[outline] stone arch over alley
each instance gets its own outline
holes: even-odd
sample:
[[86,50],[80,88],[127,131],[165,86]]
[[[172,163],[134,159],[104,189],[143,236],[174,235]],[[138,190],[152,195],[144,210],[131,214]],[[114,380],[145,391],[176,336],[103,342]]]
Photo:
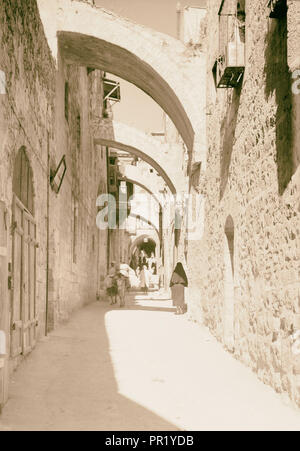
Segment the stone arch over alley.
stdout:
[[161,143],[156,139],[137,129],[121,123],[106,120],[98,127],[94,130],[94,143],[100,145],[125,151],[142,159],[155,169],[165,182],[173,195],[177,192],[185,191],[187,187],[187,180],[184,173],[183,167],[183,149],[179,146],[174,149]]
[[197,78],[191,76],[190,72],[191,60],[190,55],[183,43],[168,36],[146,28],[119,17],[103,9],[94,7],[86,3],[67,0],[52,0],[50,9],[48,0],[38,0],[38,4],[47,39],[54,57],[57,58],[59,48],[68,63],[94,67],[118,76],[132,83],[141,89],[156,101],[172,120],[182,137],[189,151],[203,158],[206,152],[205,102],[204,87],[206,65],[204,54],[199,56],[202,60]]
[[141,188],[150,194],[157,202],[157,203],[161,204],[161,194],[165,191],[166,186],[162,178],[154,174],[148,173],[147,174],[140,169],[136,166],[132,165],[126,165],[121,171],[120,179],[124,180],[139,186]]

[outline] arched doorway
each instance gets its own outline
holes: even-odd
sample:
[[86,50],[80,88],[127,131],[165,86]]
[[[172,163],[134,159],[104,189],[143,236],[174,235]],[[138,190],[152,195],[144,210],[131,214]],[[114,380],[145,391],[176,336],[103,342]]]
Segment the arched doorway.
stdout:
[[154,238],[154,234],[143,234],[139,236],[135,239],[131,245],[129,255],[130,253],[130,260],[131,266],[135,269],[140,266],[144,263],[143,258],[148,259],[153,253],[156,260],[156,269],[159,264],[160,260],[160,244],[158,238]]
[[224,306],[223,317],[224,325],[223,323],[224,343],[228,349],[233,350],[234,348],[234,223],[232,217],[228,216],[225,226],[224,249]]
[[32,350],[36,342],[37,315],[36,306],[36,250],[37,246],[36,235],[36,224],[34,218],[34,196],[32,172],[29,161],[24,146],[19,151],[15,161],[13,179],[12,231],[12,300],[11,323],[11,357],[14,358],[20,355],[26,355]]

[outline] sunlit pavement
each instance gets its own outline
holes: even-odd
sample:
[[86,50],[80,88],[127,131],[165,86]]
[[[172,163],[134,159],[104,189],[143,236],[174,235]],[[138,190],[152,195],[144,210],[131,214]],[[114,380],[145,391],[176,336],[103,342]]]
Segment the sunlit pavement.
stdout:
[[270,388],[261,383],[252,372],[237,361],[218,344],[204,327],[189,321],[187,315],[175,315],[172,303],[161,294],[151,293],[147,296],[140,295],[128,297],[125,309],[98,302],[83,309],[75,314],[69,323],[61,327],[41,342],[13,376],[10,391],[10,399],[2,415],[0,425],[0,430],[214,430],[300,430],[300,413],[288,405]]

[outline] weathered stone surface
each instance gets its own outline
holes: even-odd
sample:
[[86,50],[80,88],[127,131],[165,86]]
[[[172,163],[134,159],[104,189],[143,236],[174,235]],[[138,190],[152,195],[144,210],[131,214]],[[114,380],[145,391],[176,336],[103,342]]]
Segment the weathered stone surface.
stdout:
[[[49,233],[48,329],[53,328],[58,321],[67,319],[72,311],[84,303],[95,299],[99,283],[98,276],[100,272],[98,258],[99,236],[95,221],[96,213],[96,198],[99,191],[106,190],[106,153],[94,144],[91,138],[92,129],[90,125],[100,118],[102,113],[98,102],[95,107],[95,99],[102,96],[102,73],[98,71],[88,74],[86,68],[68,67],[59,53],[56,66],[51,54],[34,0],[9,0],[0,3],[0,40],[1,44],[0,65],[6,76],[6,94],[0,96],[0,197],[8,211],[8,228],[11,224],[13,191],[12,182],[15,159],[20,148],[24,146],[29,160],[33,176],[34,194],[34,215],[37,225],[37,271],[36,276],[38,327],[38,337],[44,335],[47,291],[47,192],[49,188]],[[51,170],[56,168],[62,156],[66,155],[67,171],[60,193],[56,196],[49,186],[48,152]],[[69,116],[67,121],[65,117],[65,82],[69,83]],[[74,230],[74,214],[71,200],[76,199],[78,207],[76,232]],[[11,234],[8,245],[8,263],[12,262]],[[71,257],[76,246],[76,262]],[[76,233],[76,245],[73,240]]]
[[295,394],[293,371],[298,372],[298,361],[291,348],[291,335],[299,329],[299,291],[300,217],[299,200],[300,184],[299,159],[299,95],[293,94],[291,87],[291,70],[295,70],[299,56],[299,24],[300,17],[299,2],[289,2],[288,20],[269,20],[266,2],[254,1],[246,2],[246,67],[242,85],[237,89],[216,89],[211,71],[218,54],[218,1],[209,1],[207,20],[207,101],[210,106],[208,120],[208,154],[206,171],[202,175],[197,190],[206,196],[205,227],[204,240],[190,243],[188,263],[191,268],[191,280],[194,288],[189,302],[193,318],[206,323],[218,340],[223,340],[224,319],[223,312],[225,289],[224,239],[226,218],[231,215],[234,223],[233,284],[238,287],[234,297],[234,331],[235,355],[257,372],[259,377],[278,391],[286,391],[299,405],[299,393]]

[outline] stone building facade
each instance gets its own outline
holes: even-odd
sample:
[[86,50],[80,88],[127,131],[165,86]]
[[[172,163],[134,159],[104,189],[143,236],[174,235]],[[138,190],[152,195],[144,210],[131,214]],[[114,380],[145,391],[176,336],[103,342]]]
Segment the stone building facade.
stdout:
[[[300,284],[299,275],[300,224],[299,121],[300,96],[292,86],[295,70],[299,68],[299,38],[300,2],[288,1],[288,11],[279,18],[270,18],[270,9],[265,1],[255,0],[243,2],[227,1],[233,15],[242,6],[245,23],[245,67],[243,78],[236,88],[216,88],[216,63],[220,55],[219,39],[221,18],[218,14],[222,1],[212,0],[208,2],[206,43],[207,65],[207,166],[194,190],[205,196],[204,234],[202,240],[189,250],[189,261],[194,285],[199,295],[191,300],[190,309],[192,317],[204,322],[215,336],[240,360],[255,371],[259,378],[279,392],[286,392],[299,406],[300,402],[300,357],[297,345],[297,334],[300,328]],[[197,269],[192,268],[197,257]]]

